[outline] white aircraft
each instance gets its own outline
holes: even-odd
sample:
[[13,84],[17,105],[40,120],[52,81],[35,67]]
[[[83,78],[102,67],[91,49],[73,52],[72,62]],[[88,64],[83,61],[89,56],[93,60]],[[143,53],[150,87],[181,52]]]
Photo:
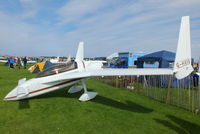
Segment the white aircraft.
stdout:
[[66,63],[70,61],[71,61],[71,56],[69,55],[68,59],[65,61],[59,61],[60,59],[59,55],[58,57],[54,59],[50,59],[50,62],[54,64],[57,64]]
[[7,60],[0,60],[0,62],[1,62],[5,63],[9,61]]
[[59,63],[59,59],[60,59],[58,55],[57,58],[53,59],[50,59],[50,62],[54,64],[57,63]]
[[103,62],[97,61],[84,61],[84,53],[83,42],[80,42],[78,48],[75,61],[71,61],[65,64],[59,64],[52,67],[38,74],[38,76],[27,81],[26,78],[20,79],[17,86],[3,99],[6,100],[20,100],[29,98],[43,94],[69,86],[74,84],[78,82],[82,82],[82,86],[78,86],[76,85],[71,87],[68,91],[68,93],[73,93],[78,92],[84,89],[84,93],[80,96],[79,101],[87,101],[94,98],[97,94],[97,92],[91,92],[87,91],[85,82],[88,78],[98,76],[115,76],[148,75],[175,75],[177,79],[181,79],[189,75],[193,70],[191,63],[191,52],[190,35],[190,31],[189,16],[182,17],[177,50],[174,67],[173,69],[142,69],[138,68],[132,69],[115,69],[103,68]]
[[27,63],[36,63],[37,61],[32,60],[28,60]]

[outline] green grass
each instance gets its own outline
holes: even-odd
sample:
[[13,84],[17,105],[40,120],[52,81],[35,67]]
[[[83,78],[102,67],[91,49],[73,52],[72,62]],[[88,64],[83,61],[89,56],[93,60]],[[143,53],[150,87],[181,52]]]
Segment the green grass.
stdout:
[[89,90],[97,91],[99,94],[96,98],[88,102],[81,102],[77,100],[83,92],[70,95],[66,93],[68,88],[62,89],[24,101],[13,101],[7,102],[3,101],[4,96],[17,85],[18,79],[26,77],[27,79],[35,76],[34,74],[30,74],[27,70],[10,69],[0,64],[0,134],[12,133],[19,134],[52,134],[58,133],[81,134],[134,134],[160,134],[158,133],[167,134],[196,134],[200,132],[200,116],[194,114],[178,108],[157,102],[148,98],[123,89],[116,88],[100,82],[96,80],[87,80],[87,86]]
[[[200,110],[200,105],[199,94],[200,90],[199,89],[200,87],[196,87],[190,86],[192,87],[173,88],[164,88],[158,85],[157,86],[153,86],[150,84],[146,84],[139,82],[136,79],[134,82],[130,83],[128,83],[128,85],[132,85],[134,88],[132,91],[139,94],[143,95],[155,100],[165,103],[175,106],[185,109],[192,112],[196,113],[199,108]],[[124,82],[123,78],[116,81],[116,77],[98,77],[96,79],[108,84],[114,86],[120,87],[126,89],[127,82]],[[155,77],[152,77],[149,83],[156,80]],[[168,95],[168,91],[169,89],[169,93]],[[168,96],[168,100],[167,98]]]

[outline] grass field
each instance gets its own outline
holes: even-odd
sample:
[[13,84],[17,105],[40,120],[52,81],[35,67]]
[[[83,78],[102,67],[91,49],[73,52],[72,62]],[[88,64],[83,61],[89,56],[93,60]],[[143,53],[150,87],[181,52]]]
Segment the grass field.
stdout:
[[67,94],[66,92],[68,88],[63,89],[27,100],[21,101],[13,101],[7,102],[3,101],[4,96],[17,85],[18,79],[26,77],[27,78],[31,78],[36,75],[31,74],[25,70],[17,70],[19,69],[12,70],[0,64],[0,134],[44,134],[61,134],[65,133],[74,134],[139,134],[196,134],[200,133],[200,116],[172,106],[166,105],[129,91],[113,87],[102,83],[96,80],[91,80],[87,81],[87,86],[89,90],[97,91],[99,94],[96,98],[88,102],[83,102],[77,101],[82,92],[71,95]]

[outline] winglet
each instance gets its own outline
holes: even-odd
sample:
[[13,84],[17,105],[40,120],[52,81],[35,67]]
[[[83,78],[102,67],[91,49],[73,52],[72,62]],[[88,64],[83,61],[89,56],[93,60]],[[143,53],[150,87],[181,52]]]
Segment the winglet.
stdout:
[[191,48],[190,31],[190,27],[189,16],[183,16],[181,22],[180,30],[179,35],[177,50],[176,55],[174,66],[174,72],[177,79],[181,79],[189,75],[193,70],[193,68],[191,64]]
[[78,51],[77,49],[76,57],[75,61],[77,62],[78,61],[82,61],[84,58],[84,42],[79,42]]

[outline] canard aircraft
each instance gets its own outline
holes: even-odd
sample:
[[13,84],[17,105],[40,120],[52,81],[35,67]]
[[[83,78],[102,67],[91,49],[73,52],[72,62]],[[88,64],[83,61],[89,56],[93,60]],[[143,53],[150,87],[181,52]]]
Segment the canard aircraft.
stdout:
[[[30,98],[56,90],[63,88],[67,86],[73,85],[68,91],[68,93],[74,93],[79,91],[84,90],[84,93],[80,96],[79,101],[87,101],[94,98],[98,93],[94,92],[88,91],[85,83],[87,79],[91,77],[102,76],[130,76],[137,75],[135,76],[142,75],[175,75],[176,79],[181,79],[189,75],[193,70],[191,63],[191,52],[190,31],[189,16],[182,17],[178,42],[177,50],[176,55],[174,66],[173,68],[168,68],[164,69],[158,68],[147,68],[143,69],[139,68],[129,69],[119,69],[103,68],[103,61],[84,61],[84,43],[80,41],[78,48],[75,61],[71,61],[64,64],[57,64],[49,68],[38,74],[38,76],[27,81],[26,78],[20,79],[17,86],[10,92],[7,95],[7,96],[3,99],[7,101],[12,100],[20,100]],[[81,86],[75,85],[77,82],[81,82],[83,84]]]

